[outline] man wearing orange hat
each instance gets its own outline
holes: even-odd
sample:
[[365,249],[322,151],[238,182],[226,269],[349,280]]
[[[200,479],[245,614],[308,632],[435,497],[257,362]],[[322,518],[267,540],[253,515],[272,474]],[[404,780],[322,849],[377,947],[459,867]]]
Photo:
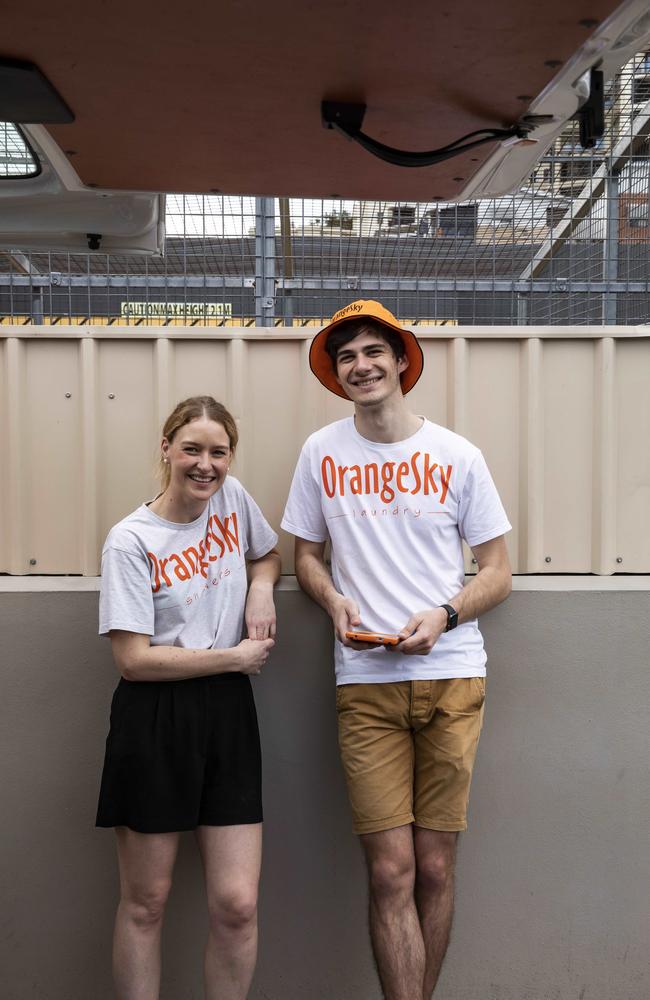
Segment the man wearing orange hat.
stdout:
[[[404,398],[422,373],[423,357],[417,338],[378,302],[360,300],[342,308],[315,338],[309,351],[312,371],[327,389],[354,402],[354,415],[323,428],[307,439],[298,462],[281,526],[296,536],[296,574],[303,589],[328,612],[334,625],[339,741],[356,831],[361,837],[369,872],[371,941],[386,1000],[430,1000],[448,943],[453,909],[453,879],[457,833],[466,828],[466,810],[474,758],[482,722],[486,658],[476,618],[506,598],[512,585],[504,534],[511,528],[481,452],[464,438],[411,412]],[[462,540],[471,547],[479,572],[465,585]],[[375,641],[358,641],[349,634],[360,631],[379,635]],[[328,538],[332,549],[331,573],[323,558]],[[382,636],[393,634],[398,641],[391,647]]]

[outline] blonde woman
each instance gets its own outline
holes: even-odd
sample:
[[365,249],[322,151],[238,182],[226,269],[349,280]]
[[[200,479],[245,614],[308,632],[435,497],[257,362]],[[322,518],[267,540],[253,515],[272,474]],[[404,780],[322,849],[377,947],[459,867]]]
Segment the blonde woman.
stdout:
[[164,424],[161,447],[162,492],[111,528],[103,550],[99,634],[109,635],[120,680],[113,698],[96,825],[116,828],[121,890],[115,926],[113,965],[118,1000],[155,1000],[159,997],[161,928],[181,831],[193,830],[202,856],[209,908],[209,930],[205,958],[205,994],[208,1000],[244,1000],[255,966],[257,943],[256,907],[261,855],[262,823],[259,735],[249,675],[259,674],[274,643],[276,621],[272,589],[280,570],[277,537],[248,493],[228,472],[239,437],[231,414],[210,396],[200,396],[181,401]]

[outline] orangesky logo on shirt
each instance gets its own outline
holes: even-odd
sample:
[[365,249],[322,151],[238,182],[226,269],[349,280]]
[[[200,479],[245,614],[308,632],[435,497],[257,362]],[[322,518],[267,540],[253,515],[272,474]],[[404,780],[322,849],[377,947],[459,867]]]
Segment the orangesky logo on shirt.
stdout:
[[440,504],[444,504],[450,484],[453,468],[451,464],[444,466],[432,460],[430,454],[417,451],[407,460],[401,462],[369,463],[362,465],[340,465],[329,455],[325,455],[321,464],[321,476],[324,490],[328,497],[352,495],[378,495],[383,503],[391,503],[399,493],[412,495],[421,494],[425,496],[436,494]]
[[234,510],[230,515],[224,518],[223,523],[215,513],[208,520],[205,538],[201,539],[197,546],[193,545],[183,549],[180,553],[172,552],[165,556],[158,555],[152,552],[147,553],[150,566],[153,593],[158,593],[163,583],[170,589],[176,581],[187,581],[199,574],[207,580],[209,564],[236,550],[241,556],[237,516]]

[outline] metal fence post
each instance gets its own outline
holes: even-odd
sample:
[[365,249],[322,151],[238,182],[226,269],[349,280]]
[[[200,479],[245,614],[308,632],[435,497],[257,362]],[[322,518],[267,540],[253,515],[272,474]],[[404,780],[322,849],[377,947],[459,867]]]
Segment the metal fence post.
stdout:
[[256,197],[255,202],[255,303],[256,325],[265,327],[274,326],[275,308],[275,199],[271,197]]
[[[618,276],[619,228],[619,177],[609,174],[607,178],[605,187],[606,209],[606,229],[603,253],[603,279],[608,282],[616,281]],[[611,325],[617,323],[617,307],[618,293],[608,288],[603,294],[602,320],[604,324]]]

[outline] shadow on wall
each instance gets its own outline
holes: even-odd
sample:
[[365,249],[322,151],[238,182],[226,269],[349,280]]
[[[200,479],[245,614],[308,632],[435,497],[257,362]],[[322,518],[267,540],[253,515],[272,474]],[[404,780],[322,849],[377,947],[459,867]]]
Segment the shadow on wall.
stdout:
[[[482,622],[490,659],[486,719],[475,774],[468,833],[461,839],[455,928],[439,991],[448,1000],[638,1000],[649,993],[645,931],[650,921],[647,771],[650,737],[647,724],[650,599],[648,592],[516,593]],[[108,642],[96,637],[97,593],[3,593],[0,608],[3,661],[1,781],[5,790],[3,832],[5,927],[2,946],[3,994],[12,1000],[110,1000],[110,934],[118,892],[113,834],[93,827],[110,698],[117,679]],[[365,930],[366,890],[362,858],[351,825],[337,753],[331,631],[324,614],[298,591],[278,592],[279,639],[270,661],[255,686],[264,750],[266,832],[261,907],[260,960],[250,1000],[380,1000]],[[163,1000],[202,998],[201,954],[207,930],[199,860],[190,834],[183,839],[164,937]]]

